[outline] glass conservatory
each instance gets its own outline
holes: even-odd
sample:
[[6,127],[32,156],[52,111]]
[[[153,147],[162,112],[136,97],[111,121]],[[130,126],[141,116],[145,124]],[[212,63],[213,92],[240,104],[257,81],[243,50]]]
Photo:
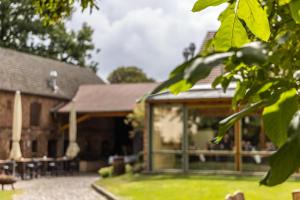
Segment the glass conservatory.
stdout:
[[231,104],[231,99],[234,93],[234,86],[230,87],[225,94],[221,89],[213,89],[208,85],[198,85],[187,92],[182,93],[176,96],[166,92],[151,96],[147,100],[147,136],[145,139],[145,147],[147,167],[148,171],[152,172],[175,171],[185,172],[200,171],[239,171],[258,172],[267,170],[267,157],[271,155],[275,149],[274,145],[266,138],[261,125],[261,121],[260,116],[254,113],[236,123],[227,133],[220,144],[214,144],[210,142],[217,134],[218,122],[232,113]]

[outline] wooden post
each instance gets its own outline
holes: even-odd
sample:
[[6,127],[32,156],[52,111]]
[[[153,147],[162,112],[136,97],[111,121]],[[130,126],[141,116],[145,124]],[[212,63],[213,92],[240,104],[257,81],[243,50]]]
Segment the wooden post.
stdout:
[[233,195],[232,197],[229,193],[227,196],[226,194],[225,200],[234,200],[233,197]]
[[245,200],[245,197],[243,193],[241,192],[235,192],[234,195],[228,194],[227,196],[226,194],[225,200]]
[[235,153],[235,170],[237,171],[241,171],[242,169],[242,160],[241,156],[242,146],[241,148],[242,142],[241,126],[241,122],[240,120],[236,122],[234,126],[234,134],[235,148],[236,152]]
[[234,194],[234,198],[236,198],[233,200],[245,200],[245,197],[243,193],[241,192],[237,192]]
[[300,190],[295,190],[292,192],[292,196],[293,200],[300,200]]
[[261,125],[259,136],[259,146],[262,150],[263,149],[266,147],[266,137],[264,131],[263,121],[261,117],[260,123]]

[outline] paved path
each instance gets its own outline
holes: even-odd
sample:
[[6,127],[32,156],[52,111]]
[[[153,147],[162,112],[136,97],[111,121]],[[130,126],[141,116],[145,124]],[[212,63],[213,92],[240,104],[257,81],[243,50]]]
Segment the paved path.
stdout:
[[57,177],[48,177],[25,181],[20,181],[14,186],[18,189],[23,189],[23,194],[14,196],[14,200],[106,200],[102,197],[89,186],[100,177],[96,175],[81,175],[79,176]]

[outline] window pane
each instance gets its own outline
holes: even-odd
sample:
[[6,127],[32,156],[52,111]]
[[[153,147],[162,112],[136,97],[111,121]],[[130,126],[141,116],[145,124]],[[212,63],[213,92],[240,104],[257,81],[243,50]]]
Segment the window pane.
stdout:
[[192,170],[226,170],[230,171],[234,170],[234,156],[232,155],[214,155],[196,154],[190,154],[189,157],[189,169]]
[[253,151],[257,150],[264,151],[272,151],[276,150],[276,148],[274,144],[270,141],[264,132],[261,126],[261,117],[257,115],[252,115],[254,116],[248,116],[242,119],[242,147],[243,151]]
[[260,172],[266,172],[269,168],[268,162],[268,158],[267,156],[263,156],[259,154],[254,154],[256,155],[244,155],[242,158],[243,163],[242,167],[243,171]]
[[153,169],[156,170],[173,169],[181,169],[182,167],[182,156],[181,154],[163,153],[157,153],[153,154]]
[[262,171],[264,172],[268,170],[268,158],[276,148],[274,144],[268,139],[261,126],[261,117],[258,115],[252,115],[246,117],[242,119],[242,145],[243,155],[242,159],[243,163],[242,167],[243,171],[258,171],[256,172]]
[[178,106],[160,106],[158,107],[154,107],[153,112],[153,133],[152,138],[153,150],[163,150],[161,149],[170,150],[181,150],[182,148],[183,123],[182,120],[182,109]]
[[218,123],[223,119],[230,114],[230,107],[217,107],[215,108],[190,108],[188,114],[188,130],[189,150],[226,150],[230,151],[233,150],[234,142],[234,132],[232,127],[224,137],[220,144],[214,144],[210,141],[217,136],[218,130]]
[[41,104],[37,102],[33,102],[30,106],[30,125],[33,126],[39,126],[40,120],[41,108]]
[[224,137],[220,144],[214,144],[210,141],[217,136],[218,130],[218,123],[223,119],[231,114],[230,106],[224,106],[212,105],[205,107],[197,107],[189,108],[188,115],[188,130],[189,170],[234,170],[234,157],[233,153],[234,145],[234,131],[232,127]]

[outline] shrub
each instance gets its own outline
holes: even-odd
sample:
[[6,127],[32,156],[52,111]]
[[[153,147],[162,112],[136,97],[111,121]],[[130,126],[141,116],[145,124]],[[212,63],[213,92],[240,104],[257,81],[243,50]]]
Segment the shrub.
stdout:
[[144,169],[144,164],[142,163],[135,163],[132,168],[132,173],[137,174],[137,173],[141,173]]
[[113,168],[112,166],[108,166],[110,167],[105,167],[101,168],[98,172],[102,178],[107,178],[112,176]]

